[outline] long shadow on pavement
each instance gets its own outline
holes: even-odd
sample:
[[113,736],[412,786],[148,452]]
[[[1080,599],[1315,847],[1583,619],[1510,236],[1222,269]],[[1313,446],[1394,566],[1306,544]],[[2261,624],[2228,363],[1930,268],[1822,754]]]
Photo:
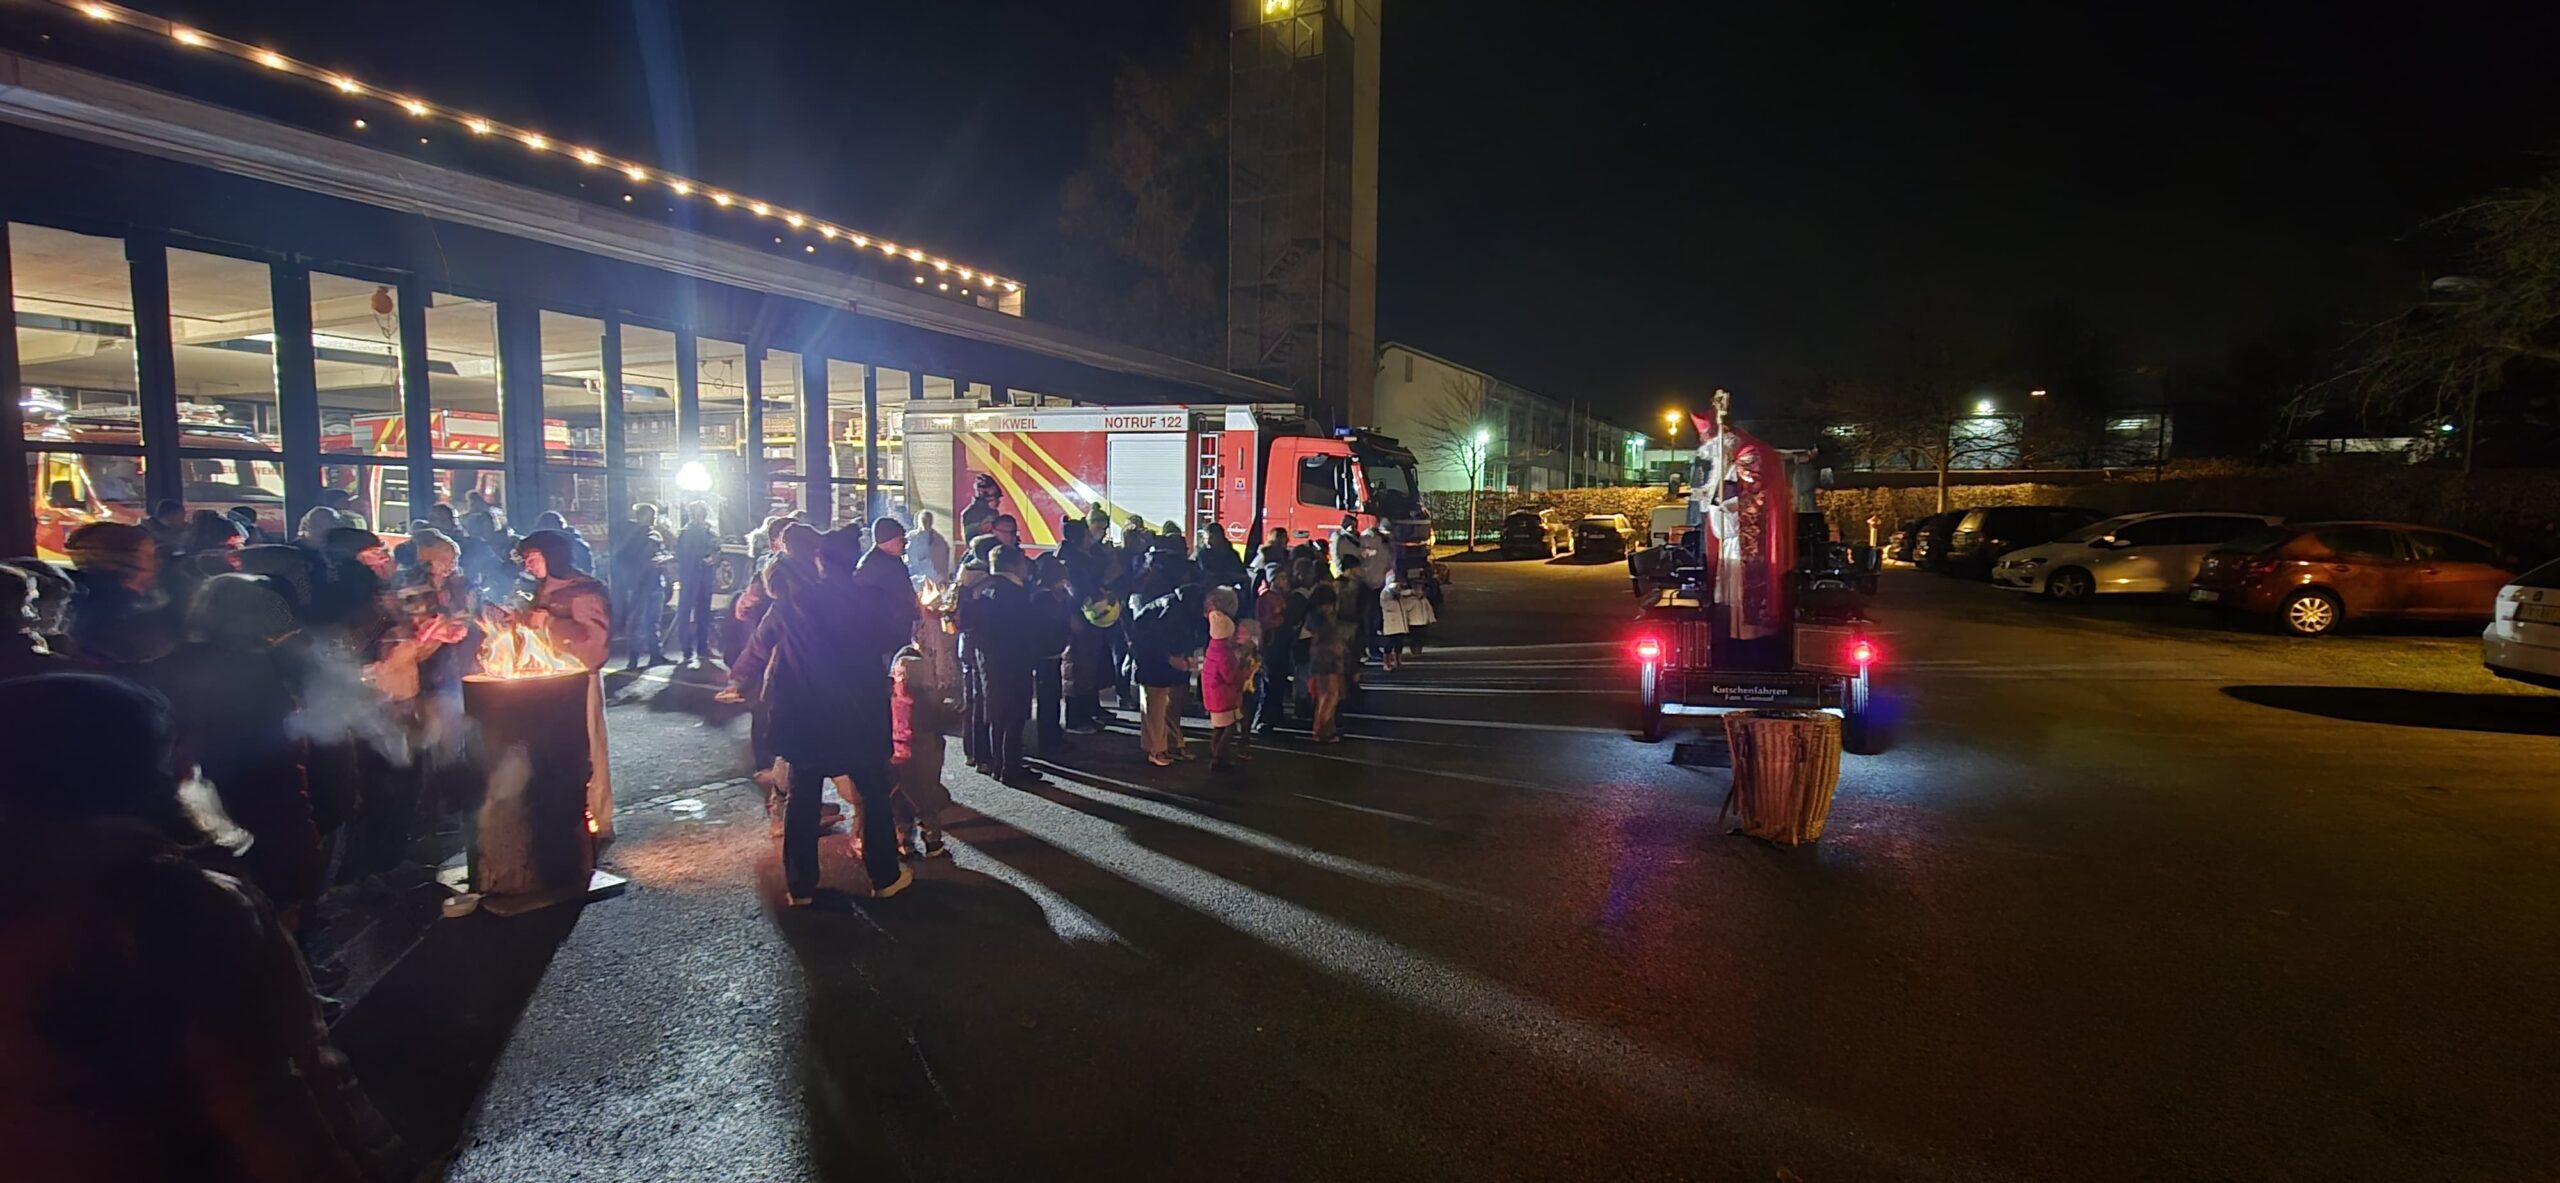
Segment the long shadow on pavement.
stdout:
[[2223,694],[2253,704],[2348,721],[2434,729],[2560,737],[2560,697],[2428,691],[2388,688],[2296,685],[2243,685],[2224,687]]
[[578,921],[580,907],[559,905],[511,918],[483,912],[439,923],[333,1028],[333,1037],[380,1110],[412,1144],[441,1152],[455,1146],[519,1019],[556,953]]

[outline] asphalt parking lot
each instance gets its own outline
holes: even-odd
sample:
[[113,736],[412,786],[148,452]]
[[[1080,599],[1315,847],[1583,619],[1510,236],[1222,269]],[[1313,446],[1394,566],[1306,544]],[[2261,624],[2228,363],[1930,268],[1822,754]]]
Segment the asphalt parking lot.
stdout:
[[[1462,562],[1430,651],[1350,706],[1347,744],[1319,749],[1283,736],[1238,778],[1146,766],[1122,734],[1048,761],[1042,788],[1002,788],[952,764],[955,852],[900,898],[777,916],[773,859],[751,791],[670,781],[738,770],[738,720],[708,710],[706,690],[641,678],[612,713],[629,894],[546,928],[472,917],[414,977],[451,976],[471,1021],[437,1024],[448,994],[428,980],[391,993],[405,1021],[350,1049],[410,1129],[461,1140],[454,1178],[805,1177],[1639,1178],[2516,1179],[2545,1174],[2560,1145],[2550,1121],[2560,921],[2560,699],[2489,679],[2470,637],[2370,633],[2299,642],[2140,602],[2063,608],[1929,575],[1888,571],[1876,604],[1904,714],[1891,752],[1848,760],[1824,840],[1790,851],[1720,832],[1725,772],[1670,764],[1671,747],[1634,741],[1625,654],[1632,601],[1616,565]],[[851,873],[831,841],[830,882]]]

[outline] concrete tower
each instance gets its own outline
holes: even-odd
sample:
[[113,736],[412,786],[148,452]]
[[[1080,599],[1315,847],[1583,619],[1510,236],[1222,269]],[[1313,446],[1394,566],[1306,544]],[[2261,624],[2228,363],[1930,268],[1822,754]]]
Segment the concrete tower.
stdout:
[[1230,0],[1230,262],[1227,363],[1231,371],[1290,387],[1306,405],[1344,425],[1369,425],[1375,356],[1380,0]]

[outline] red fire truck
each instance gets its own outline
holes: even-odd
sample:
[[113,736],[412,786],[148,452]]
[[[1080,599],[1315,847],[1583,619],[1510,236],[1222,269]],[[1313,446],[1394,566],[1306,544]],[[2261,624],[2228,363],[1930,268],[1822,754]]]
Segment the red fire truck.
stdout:
[[[382,529],[401,529],[410,516],[423,516],[424,505],[412,506],[407,486],[408,470],[394,463],[347,470],[337,481],[354,481],[353,487],[340,486],[358,514]],[[429,412],[429,447],[436,460],[493,461],[501,454],[501,426],[497,414],[467,410],[433,410]],[[353,414],[344,424],[324,423],[321,439],[324,451],[398,458],[406,453],[407,439],[403,416],[397,412]],[[572,451],[565,421],[545,419],[543,429],[545,454],[554,461],[578,458],[600,464],[598,453]],[[450,493],[458,502],[466,487],[476,489],[498,504],[508,502],[500,475],[494,470],[475,470]],[[576,503],[561,508],[574,529],[600,531],[605,518],[602,504]],[[528,520],[514,528],[528,529],[532,510],[526,510]],[[525,504],[537,504],[537,499],[528,497]]]
[[[149,503],[138,455],[43,450],[49,442],[140,447],[139,413],[132,407],[110,407],[51,414],[31,423],[29,478],[33,495],[38,555],[56,561],[64,559],[63,540],[75,529],[94,521],[142,522],[148,515]],[[192,456],[181,458],[181,492],[188,508],[226,512],[245,505],[257,514],[261,530],[283,531],[284,483],[280,466],[275,459]],[[180,447],[190,449],[269,450],[276,441],[225,419],[217,408],[185,402],[180,409]]]
[[1257,532],[1284,527],[1293,539],[1330,540],[1348,514],[1365,529],[1384,519],[1402,543],[1427,557],[1431,524],[1416,492],[1414,455],[1391,438],[1350,428],[1323,433],[1295,406],[1282,403],[1014,409],[909,407],[904,422],[909,504],[955,523],[980,473],[994,478],[1030,549],[1055,546],[1062,517],[1082,517],[1099,504],[1119,523],[1135,514],[1153,527],[1179,522],[1188,536],[1212,524],[1248,555]]

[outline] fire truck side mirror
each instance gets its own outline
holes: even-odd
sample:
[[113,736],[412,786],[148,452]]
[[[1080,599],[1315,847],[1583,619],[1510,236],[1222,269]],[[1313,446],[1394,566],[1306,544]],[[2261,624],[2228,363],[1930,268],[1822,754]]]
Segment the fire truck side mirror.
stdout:
[[73,482],[67,479],[56,479],[48,484],[47,503],[51,508],[68,510],[82,508],[82,502],[75,493]]

